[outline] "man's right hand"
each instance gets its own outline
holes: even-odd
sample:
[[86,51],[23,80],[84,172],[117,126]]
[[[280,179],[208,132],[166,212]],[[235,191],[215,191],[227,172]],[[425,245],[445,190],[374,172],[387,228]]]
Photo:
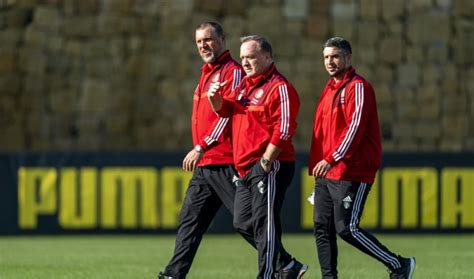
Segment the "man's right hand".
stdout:
[[228,82],[227,80],[221,83],[219,82],[214,82],[210,85],[208,93],[207,92],[208,99],[210,103],[212,108],[215,112],[219,111],[222,107],[223,101],[221,94],[219,94],[220,89]]
[[183,170],[193,172],[195,169],[198,163],[202,157],[204,153],[196,151],[196,149],[192,149],[186,156],[183,161]]

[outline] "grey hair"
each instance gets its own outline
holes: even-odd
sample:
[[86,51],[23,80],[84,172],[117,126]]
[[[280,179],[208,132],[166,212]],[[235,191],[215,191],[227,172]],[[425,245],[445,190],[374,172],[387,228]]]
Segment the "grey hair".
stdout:
[[245,36],[240,38],[240,42],[242,43],[250,41],[256,41],[259,48],[259,49],[270,54],[270,57],[274,56],[273,55],[272,51],[272,47],[269,41],[264,37],[260,35],[248,35],[250,36]]

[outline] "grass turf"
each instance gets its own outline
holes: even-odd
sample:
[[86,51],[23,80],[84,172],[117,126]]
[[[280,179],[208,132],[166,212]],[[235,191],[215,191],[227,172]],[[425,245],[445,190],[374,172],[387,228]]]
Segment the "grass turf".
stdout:
[[[20,236],[0,237],[0,279],[7,279],[47,279],[105,279],[109,278],[120,279],[135,279],[156,278],[157,272],[163,268],[171,257],[174,246],[174,235],[141,236],[133,235],[116,236],[38,236],[34,237]],[[417,264],[414,278],[474,278],[474,235],[378,235],[379,240],[395,252],[416,257]],[[256,252],[240,238],[235,235],[214,235],[208,234],[203,240],[188,278],[193,279],[240,279],[255,278],[257,267]],[[385,267],[381,264],[339,240],[339,278],[378,278],[389,278]],[[286,249],[301,261],[308,264],[310,268],[303,279],[320,278],[319,266],[317,262],[313,236],[309,234],[284,234],[284,242]]]

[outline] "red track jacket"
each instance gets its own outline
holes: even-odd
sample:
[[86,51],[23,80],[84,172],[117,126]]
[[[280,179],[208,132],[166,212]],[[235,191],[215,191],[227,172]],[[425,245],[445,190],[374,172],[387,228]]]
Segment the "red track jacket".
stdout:
[[205,152],[198,164],[200,166],[223,164],[233,164],[232,148],[230,138],[231,129],[229,119],[220,117],[213,111],[207,99],[207,93],[212,82],[217,81],[223,82],[227,80],[227,84],[223,86],[220,92],[225,97],[231,94],[232,91],[239,83],[243,74],[242,68],[231,56],[229,51],[225,51],[214,64],[205,63],[202,67],[199,82],[194,94],[192,118],[192,136],[194,145],[200,145]]
[[277,159],[283,161],[295,161],[295,152],[291,140],[297,126],[296,119],[300,106],[298,94],[292,85],[277,70],[273,64],[268,71],[255,77],[245,77],[233,92],[231,98],[225,98],[222,108],[218,113],[226,118],[232,116],[232,137],[234,157],[234,162],[239,175],[244,176],[263,155],[270,142],[283,150]]
[[309,174],[312,175],[312,170],[319,161],[325,159],[332,167],[325,178],[343,180],[373,183],[377,171],[381,163],[381,135],[378,118],[375,95],[372,86],[360,76],[356,74],[355,69],[351,67],[340,82],[336,83],[333,79],[329,80],[322,93],[316,110],[309,164]]

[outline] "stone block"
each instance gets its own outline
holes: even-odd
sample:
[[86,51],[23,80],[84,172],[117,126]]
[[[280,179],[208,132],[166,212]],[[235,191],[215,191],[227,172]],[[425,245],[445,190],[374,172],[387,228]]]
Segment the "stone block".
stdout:
[[419,65],[410,63],[406,63],[408,64],[400,64],[398,67],[398,84],[403,88],[410,87],[414,88],[415,87],[419,84],[420,80],[420,70]]
[[63,113],[63,114],[77,111],[77,99],[78,99],[76,90],[72,89],[67,90],[59,91],[51,91],[48,97],[49,101],[49,106],[50,110],[54,113]]
[[23,29],[12,28],[4,30],[0,30],[0,40],[2,43],[0,47],[2,49],[6,49],[17,48],[22,40],[23,35],[24,31]]
[[416,104],[412,103],[408,103],[402,104],[397,102],[396,109],[395,107],[397,118],[401,121],[412,121],[418,118],[418,110],[419,110]]
[[381,11],[382,17],[383,19],[388,21],[396,18],[400,18],[404,13],[404,4],[399,2],[400,1],[385,0],[381,0]]
[[202,12],[209,13],[216,16],[220,14],[224,10],[224,6],[226,2],[227,1],[221,0],[198,0],[194,2],[194,6],[197,10]]
[[46,30],[56,32],[59,30],[62,23],[62,17],[60,13],[59,9],[49,6],[39,6],[34,9],[33,25],[42,30]]
[[397,150],[403,152],[414,152],[419,151],[419,145],[417,141],[415,139],[411,138],[406,138],[408,139],[402,139],[397,141]]
[[402,20],[396,19],[398,20],[392,20],[388,22],[387,21],[388,32],[391,36],[398,37],[404,37],[405,35],[405,30],[404,23]]
[[398,140],[403,139],[410,139],[414,137],[414,127],[411,123],[395,122],[392,126],[392,133],[394,138]]
[[[12,49],[9,50],[5,49],[4,50],[0,49],[0,79],[5,75],[11,74],[18,70],[17,60],[17,52]],[[2,82],[0,82],[0,90],[2,90]]]
[[3,23],[4,24],[0,24],[0,26],[4,25],[9,28],[20,28],[25,27],[29,23],[31,16],[32,11],[33,10],[22,7],[14,7],[16,8],[8,9],[2,12],[2,17],[0,17],[0,23]]
[[355,33],[355,27],[352,21],[343,19],[340,19],[340,20],[333,22],[332,25],[333,32],[331,33],[338,34],[338,36],[342,37],[349,41],[354,41]]
[[310,14],[325,14],[329,13],[332,1],[328,0],[309,0],[308,7],[309,5],[309,10]]
[[443,77],[442,74],[442,70],[437,66],[432,64],[428,64],[423,68],[421,76],[422,80],[422,84],[427,85],[431,85],[433,86],[437,84],[441,81]]
[[135,1],[129,0],[102,0],[102,11],[109,13],[127,14],[132,11],[133,3]]
[[225,1],[224,10],[225,14],[227,15],[234,16],[236,15],[241,16],[245,16],[246,12],[247,9],[249,5],[248,1]]
[[[114,114],[106,115],[105,120],[105,130],[106,134],[111,135],[118,135],[125,136],[129,130],[131,121],[130,120],[130,115],[125,113],[118,113]],[[111,140],[112,143],[115,140]]]
[[43,31],[39,30],[38,28],[31,25],[26,28],[24,35],[24,40],[26,44],[27,45],[31,47],[37,48],[41,48],[45,44],[48,39],[48,34]]
[[419,140],[418,151],[429,152],[436,152],[438,148],[438,145],[439,139],[437,139],[423,138]]
[[454,140],[448,137],[441,139],[440,144],[438,150],[444,152],[459,152],[463,150],[463,144],[462,140]]
[[323,42],[320,40],[318,40],[310,38],[302,38],[301,42],[301,47],[300,52],[301,56],[310,57],[312,58],[310,58],[316,66],[322,66],[323,61],[322,56],[322,50]]
[[469,135],[469,127],[470,129],[469,119],[466,118],[465,115],[443,115],[442,120],[442,129],[444,137],[449,138],[453,140],[460,141],[465,138]]
[[[416,45],[423,45],[435,43],[440,42],[446,42],[450,40],[451,36],[451,24],[449,14],[441,12],[428,12],[426,13],[418,14],[415,16],[409,17],[407,23],[407,29],[406,34],[410,42]],[[426,26],[436,26],[436,28],[427,29]]]
[[365,20],[356,23],[357,27],[356,29],[357,37],[357,45],[362,49],[369,47],[373,48],[377,44],[380,39],[381,32],[380,25],[377,20]]
[[347,1],[349,2],[336,2],[332,4],[331,9],[331,14],[334,19],[334,23],[340,20],[349,21],[354,21],[358,14],[358,7],[355,2],[351,1]]
[[306,32],[310,38],[317,39],[322,41],[328,39],[326,38],[329,32],[330,21],[328,16],[327,15],[319,14],[313,14],[315,15],[310,15],[307,19]]
[[470,0],[452,0],[452,6],[453,14],[458,17],[463,17],[465,16],[470,17],[474,16],[474,2]]
[[446,42],[439,42],[428,45],[428,49],[426,55],[426,61],[434,63],[443,64],[447,63],[449,58],[449,49]]
[[309,0],[285,0],[282,8],[283,10],[283,15],[288,18],[297,19],[303,19],[307,16]]
[[380,6],[380,1],[378,0],[361,0],[359,9],[361,18],[365,20],[372,20],[376,21],[378,19],[381,7]]
[[405,44],[406,61],[410,61],[413,63],[420,64],[425,63],[425,52],[423,48],[419,46],[410,46]]
[[384,65],[377,65],[377,69],[375,72],[375,82],[391,84],[394,80],[394,70],[391,70],[393,69],[389,67]]
[[423,121],[419,121],[415,124],[415,128],[414,130],[416,139],[422,139],[420,140],[429,139],[439,139],[441,135],[441,128],[438,121],[437,121],[421,120]]
[[420,12],[422,12],[433,9],[434,8],[433,1],[431,0],[412,0],[407,2],[407,9],[410,14]]
[[[243,17],[233,16],[228,16],[222,21],[222,25],[224,29],[224,31],[226,35],[226,40],[228,43],[229,39],[237,39],[245,34],[245,21]],[[242,1],[236,1],[239,2],[244,2]],[[233,2],[235,1],[230,1]]]
[[457,35],[456,40],[456,45],[454,55],[455,60],[458,65],[470,65],[474,64],[474,52],[472,51],[474,48],[474,27],[473,20],[468,20],[462,19],[455,22],[456,34]]
[[22,71],[32,75],[41,76],[45,74],[47,62],[47,58],[45,54],[37,49],[31,48],[21,48],[19,54],[19,65]]
[[368,46],[362,47],[358,45],[356,46],[352,46],[353,48],[352,53],[353,51],[352,60],[354,65],[361,65],[356,67],[359,69],[363,65],[370,67],[374,65],[378,65],[380,62],[380,60],[377,55],[378,53],[376,48],[372,46]]
[[388,84],[384,83],[374,85],[375,89],[375,93],[378,106],[386,106],[390,107],[391,110],[394,110],[392,106],[394,101],[393,93]]
[[[0,96],[3,95],[16,95],[21,92],[22,79],[21,78],[18,74],[14,73],[8,73],[4,72],[4,73],[0,75]],[[0,73],[2,72],[1,69],[1,65],[0,68]],[[0,57],[1,59],[1,54]]]
[[109,85],[105,81],[97,79],[85,79],[82,86],[78,101],[79,105],[79,111],[84,114],[103,112],[107,111],[110,100],[113,96],[109,92]]
[[76,17],[64,18],[63,24],[61,27],[61,32],[67,37],[90,37],[97,33],[97,18],[93,16],[79,16],[81,17]]
[[397,36],[392,36],[394,37],[387,37],[383,39],[382,40],[380,46],[379,53],[379,57],[381,61],[392,64],[399,64],[402,62],[403,56],[403,47],[404,45],[401,37]]

